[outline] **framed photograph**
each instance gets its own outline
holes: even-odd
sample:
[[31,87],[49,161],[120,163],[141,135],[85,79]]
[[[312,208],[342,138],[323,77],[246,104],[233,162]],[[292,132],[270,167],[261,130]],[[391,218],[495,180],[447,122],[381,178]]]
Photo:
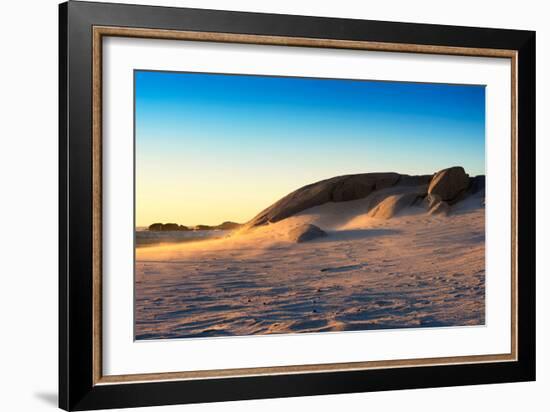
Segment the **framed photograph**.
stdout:
[[60,4],[60,311],[60,408],[80,410],[535,380],[535,32],[524,31],[82,2]]

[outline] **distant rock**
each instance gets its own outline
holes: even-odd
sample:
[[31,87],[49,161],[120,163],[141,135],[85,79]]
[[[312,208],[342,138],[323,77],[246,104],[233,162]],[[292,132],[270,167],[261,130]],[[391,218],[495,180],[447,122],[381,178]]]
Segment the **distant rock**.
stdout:
[[147,229],[152,232],[171,231],[190,231],[195,230],[195,231],[218,230],[233,230],[239,228],[241,224],[229,221],[226,221],[221,224],[216,226],[202,225],[197,225],[191,228],[183,225],[179,225],[175,223],[157,223],[151,224]]
[[179,225],[175,223],[167,223],[163,225],[162,230],[165,231],[179,231]]
[[148,228],[149,231],[162,231],[163,224],[161,223],[153,223],[155,224],[151,224]]
[[470,185],[470,179],[462,167],[453,167],[439,171],[435,174],[430,183],[428,189],[428,195],[437,195],[444,201],[452,202],[458,200],[463,193],[467,190]]
[[392,195],[387,197],[383,200],[368,213],[368,216],[381,219],[389,219],[395,216],[400,212],[408,207],[414,205],[417,201],[422,199],[422,194],[416,193],[404,193],[406,194]]
[[300,243],[312,240],[318,238],[323,237],[327,235],[324,231],[317,226],[310,224],[304,224],[290,230],[288,234],[289,240],[293,242]]
[[148,230],[153,232],[166,231],[188,231],[190,230],[187,226],[180,225],[173,223],[165,223],[167,224],[159,223],[154,223],[154,224],[149,225]]
[[204,225],[197,225],[193,227],[193,230],[197,231],[210,230],[214,230],[215,228],[214,226]]
[[233,230],[238,228],[243,225],[238,223],[229,221],[226,221],[219,225],[214,226],[206,225],[195,225],[194,230],[202,231],[205,230]]
[[242,225],[240,224],[235,222],[227,221],[219,225],[215,226],[215,229],[222,230],[234,230],[240,227]]
[[276,222],[287,218],[307,209],[330,202],[340,202],[361,199],[378,190],[400,185],[406,186],[427,185],[432,180],[432,175],[413,176],[403,175],[396,173],[367,173],[360,174],[340,176],[317,182],[300,188],[284,197],[260,213],[245,225],[249,227],[253,227]]

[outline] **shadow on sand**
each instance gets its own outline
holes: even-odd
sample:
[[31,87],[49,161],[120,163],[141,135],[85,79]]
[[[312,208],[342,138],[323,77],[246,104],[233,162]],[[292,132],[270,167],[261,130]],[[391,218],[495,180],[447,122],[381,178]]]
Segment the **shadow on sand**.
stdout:
[[327,231],[328,236],[314,240],[317,242],[330,242],[351,240],[355,240],[400,234],[403,231],[394,229],[355,229],[351,230],[347,230]]

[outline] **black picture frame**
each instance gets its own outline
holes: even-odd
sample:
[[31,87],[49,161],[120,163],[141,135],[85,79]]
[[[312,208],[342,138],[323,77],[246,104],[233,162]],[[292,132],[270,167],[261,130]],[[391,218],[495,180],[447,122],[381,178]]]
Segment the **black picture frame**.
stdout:
[[[527,31],[296,16],[69,1],[59,6],[59,404],[64,410],[84,410],[313,395],[525,381],[535,381],[535,32]],[[517,284],[517,361],[345,371],[302,373],[210,379],[95,385],[93,377],[93,287],[92,264],[93,257],[92,186],[92,27],[97,25],[156,29],[212,32],[409,44],[513,50],[517,52],[517,173],[518,179],[517,206],[518,279]]]

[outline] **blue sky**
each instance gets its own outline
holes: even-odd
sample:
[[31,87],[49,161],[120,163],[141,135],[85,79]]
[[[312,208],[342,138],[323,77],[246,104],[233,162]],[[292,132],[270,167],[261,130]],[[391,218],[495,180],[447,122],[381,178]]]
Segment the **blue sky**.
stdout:
[[342,174],[387,171],[412,174],[429,174],[452,165],[462,165],[470,175],[485,174],[485,86],[472,86],[332,79],[135,71],[137,224],[144,225],[157,221],[174,221],[181,224],[214,224],[221,220],[246,220],[285,194],[308,183]]

